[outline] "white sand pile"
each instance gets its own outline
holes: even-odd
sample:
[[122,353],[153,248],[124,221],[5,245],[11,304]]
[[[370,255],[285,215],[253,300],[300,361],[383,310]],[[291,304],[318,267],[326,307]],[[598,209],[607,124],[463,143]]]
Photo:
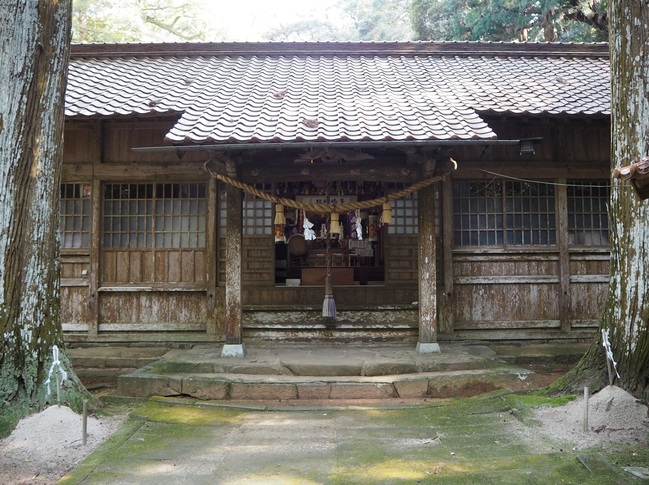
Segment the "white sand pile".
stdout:
[[0,485],[27,484],[52,484],[57,482],[64,474],[75,466],[94,450],[117,429],[123,418],[105,418],[99,419],[88,417],[86,446],[82,445],[82,417],[76,414],[68,407],[54,405],[39,413],[21,420],[10,436],[0,441]]
[[588,431],[584,431],[584,406],[583,397],[564,406],[551,408],[546,407],[535,410],[534,417],[542,423],[542,433],[555,443],[547,443],[555,452],[559,449],[580,450],[590,447],[601,447],[605,449],[613,449],[622,442],[647,445],[647,435],[649,431],[649,410],[647,406],[619,387],[613,386],[608,386],[589,398],[588,404]]

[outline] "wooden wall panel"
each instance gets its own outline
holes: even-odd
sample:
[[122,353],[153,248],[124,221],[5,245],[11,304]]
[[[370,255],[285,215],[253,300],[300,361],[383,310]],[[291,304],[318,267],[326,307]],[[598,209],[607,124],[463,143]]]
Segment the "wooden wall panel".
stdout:
[[275,285],[274,274],[274,240],[271,235],[266,237],[243,237],[242,267],[242,280],[244,285]]
[[61,286],[61,320],[62,324],[89,324],[92,318],[89,310],[88,299],[88,286]]
[[60,277],[62,280],[67,279],[87,278],[89,267],[89,257],[85,256],[72,258],[64,256],[61,257],[60,272]]
[[100,332],[102,324],[115,324],[119,323],[136,325],[141,324],[197,324],[206,325],[209,317],[205,292],[201,291],[146,291],[142,292],[130,291],[105,291],[100,293]]
[[94,162],[99,161],[100,153],[100,124],[97,122],[66,122],[64,129],[63,158],[64,164],[69,163],[84,163],[88,164]]
[[608,283],[571,283],[570,292],[570,323],[573,328],[593,327],[597,327],[603,310],[605,306],[608,290]]
[[480,329],[510,327],[515,328],[531,328],[539,326],[548,327],[558,327],[559,323],[558,284],[512,284],[461,285],[455,284],[456,301],[463,303],[454,306],[454,321],[456,329],[464,329],[475,328]]
[[417,284],[418,280],[418,235],[389,235],[386,244],[385,273],[385,280],[386,284]]
[[102,285],[107,286],[114,284],[176,284],[191,285],[197,283],[206,283],[205,255],[203,250],[171,250],[157,251],[119,250],[117,251],[104,251],[102,255]]
[[608,253],[602,254],[576,257],[572,256],[570,260],[570,275],[598,275],[609,276],[609,269],[610,261]]
[[[104,150],[102,161],[109,163],[130,163],[134,162],[143,163],[158,163],[162,162],[175,163],[179,162],[179,157],[174,151],[166,152],[136,152],[131,149],[137,147],[152,147],[168,145],[163,141],[165,136],[173,126],[175,120],[157,121],[134,120],[126,122],[118,121],[105,122],[103,126]],[[210,157],[199,151],[192,151],[184,153],[182,162],[205,161]]]

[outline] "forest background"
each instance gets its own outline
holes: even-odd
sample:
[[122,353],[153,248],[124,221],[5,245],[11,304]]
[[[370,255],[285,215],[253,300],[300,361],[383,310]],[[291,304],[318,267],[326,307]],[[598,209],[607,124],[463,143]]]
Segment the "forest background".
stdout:
[[72,41],[76,43],[98,42],[289,41],[532,41],[592,42],[608,40],[607,0],[323,0],[241,0],[234,2],[207,0],[73,0]]

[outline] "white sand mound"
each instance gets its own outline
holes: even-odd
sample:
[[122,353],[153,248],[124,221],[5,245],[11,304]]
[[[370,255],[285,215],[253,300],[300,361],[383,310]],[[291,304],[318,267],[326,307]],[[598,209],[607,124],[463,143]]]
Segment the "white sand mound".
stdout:
[[106,418],[98,419],[88,416],[87,427],[87,444],[82,446],[82,418],[67,407],[52,406],[39,413],[21,420],[10,436],[0,442],[0,484],[52,484],[94,450],[117,429],[123,418]]
[[543,434],[555,442],[557,446],[580,450],[588,447],[599,446],[606,449],[611,449],[622,442],[646,444],[649,431],[649,410],[647,406],[622,389],[616,386],[608,386],[589,398],[588,405],[588,431],[584,431],[584,406],[583,397],[561,407],[541,408],[535,411],[534,417],[542,423]]

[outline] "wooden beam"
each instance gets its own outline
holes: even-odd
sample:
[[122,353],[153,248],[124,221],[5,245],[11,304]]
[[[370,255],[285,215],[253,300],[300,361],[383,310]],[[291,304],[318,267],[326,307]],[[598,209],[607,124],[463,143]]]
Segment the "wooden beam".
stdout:
[[419,344],[437,343],[437,299],[436,266],[435,207],[435,186],[429,186],[420,190],[418,199],[419,245],[418,261],[419,271]]
[[227,202],[226,215],[226,266],[225,270],[226,276],[225,301],[225,330],[226,344],[232,344],[237,345],[242,344],[242,197],[240,189],[228,185],[226,189]]
[[240,179],[247,183],[270,182],[326,180],[347,181],[375,181],[408,182],[418,180],[418,172],[415,168],[398,161],[381,161],[374,160],[366,162],[331,164],[315,163],[311,164],[267,163],[261,164],[257,162],[240,167]]

